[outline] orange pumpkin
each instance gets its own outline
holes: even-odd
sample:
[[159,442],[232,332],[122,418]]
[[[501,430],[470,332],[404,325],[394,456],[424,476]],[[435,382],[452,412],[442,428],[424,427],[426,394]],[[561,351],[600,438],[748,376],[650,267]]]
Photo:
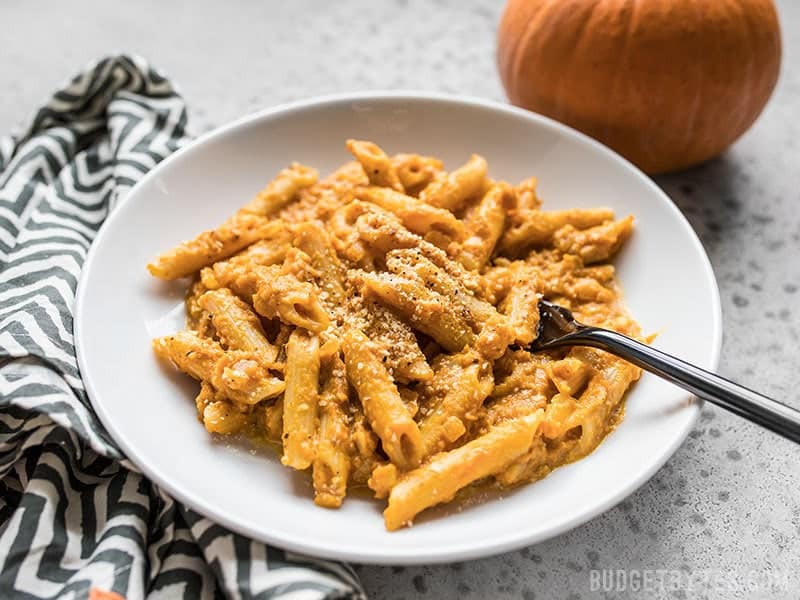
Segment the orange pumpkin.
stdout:
[[697,164],[722,152],[751,126],[769,99],[780,71],[781,43],[778,17],[772,0],[509,0],[499,28],[497,57],[501,79],[511,102],[568,124],[605,143],[649,173],[665,172]]

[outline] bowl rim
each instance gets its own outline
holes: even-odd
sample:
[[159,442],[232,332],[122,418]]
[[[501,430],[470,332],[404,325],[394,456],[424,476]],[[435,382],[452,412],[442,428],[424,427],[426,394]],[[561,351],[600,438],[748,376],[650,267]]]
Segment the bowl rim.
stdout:
[[503,113],[530,120],[545,128],[567,137],[615,160],[632,176],[662,198],[680,226],[686,230],[698,255],[711,292],[711,350],[706,364],[700,366],[713,371],[718,367],[722,343],[722,314],[719,290],[710,260],[699,238],[687,219],[665,192],[636,166],[613,150],[578,130],[540,114],[497,101],[473,96],[427,91],[403,90],[371,90],[323,95],[284,103],[248,114],[200,135],[161,161],[141,178],[118,203],[99,228],[82,266],[75,297],[74,320],[74,336],[78,365],[91,405],[108,434],[130,462],[152,481],[179,502],[234,532],[287,550],[330,559],[377,565],[409,565],[443,563],[489,557],[547,540],[584,524],[613,507],[636,491],[659,470],[683,443],[698,417],[704,401],[692,396],[683,409],[693,411],[685,425],[636,477],[573,518],[528,534],[515,533],[493,538],[489,544],[480,539],[469,544],[459,543],[449,546],[438,545],[425,551],[406,549],[382,548],[379,555],[348,549],[340,549],[330,544],[310,543],[304,537],[272,536],[261,530],[252,529],[210,506],[203,500],[172,485],[156,466],[140,463],[133,458],[132,446],[118,430],[112,417],[106,412],[95,388],[83,348],[83,307],[87,293],[88,274],[103,238],[125,211],[120,210],[138,190],[165,170],[210,141],[232,135],[259,122],[314,108],[361,101],[408,102],[430,102],[465,106]]

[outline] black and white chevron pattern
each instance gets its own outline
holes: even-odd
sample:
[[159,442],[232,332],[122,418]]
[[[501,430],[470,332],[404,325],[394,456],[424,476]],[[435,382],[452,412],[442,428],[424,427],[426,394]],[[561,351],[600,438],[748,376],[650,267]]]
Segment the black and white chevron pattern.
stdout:
[[35,114],[27,131],[0,141],[0,599],[87,598],[91,588],[115,592],[128,599],[208,599],[225,597],[247,599],[364,599],[354,571],[345,565],[290,554],[238,536],[174,502],[146,479],[120,453],[93,414],[78,372],[73,344],[72,315],[76,283],[90,243],[108,213],[142,175],[186,141],[186,106],[169,81],[138,57],[119,56],[97,62],[59,91]]

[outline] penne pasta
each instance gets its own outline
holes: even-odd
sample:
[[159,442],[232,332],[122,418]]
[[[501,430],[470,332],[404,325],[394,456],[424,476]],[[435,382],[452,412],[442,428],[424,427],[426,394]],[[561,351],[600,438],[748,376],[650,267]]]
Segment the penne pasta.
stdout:
[[543,417],[541,410],[533,414],[492,427],[487,433],[454,450],[434,456],[431,461],[403,476],[391,490],[384,516],[387,529],[394,530],[409,524],[419,512],[434,505],[452,500],[457,492],[472,483],[501,471],[529,450]]
[[264,431],[267,441],[277,444],[282,444],[283,424],[283,396],[277,398],[274,402],[265,406],[264,413]]
[[202,338],[192,331],[179,331],[173,335],[155,339],[152,344],[154,350],[157,356],[168,361],[183,372],[200,381],[206,381],[211,378],[216,364],[224,355],[224,351],[218,343],[212,340]]
[[283,456],[281,461],[284,465],[300,470],[310,467],[315,455],[314,449],[317,432],[317,410],[319,399],[318,393],[320,364],[319,355],[319,341],[317,337],[297,328],[291,335],[287,343],[286,374],[286,387],[283,400]]
[[455,310],[470,314],[468,320],[473,329],[479,329],[481,324],[497,316],[498,312],[494,306],[478,297],[470,290],[465,287],[459,279],[438,266],[416,249],[394,250],[388,253],[386,257],[387,270],[399,276],[411,276],[420,279],[426,287],[441,295],[446,296]]
[[404,188],[397,172],[394,164],[381,148],[372,142],[349,139],[346,143],[347,148],[359,162],[371,184],[402,192]]
[[209,380],[216,389],[226,398],[243,405],[254,405],[264,400],[275,397],[284,392],[286,384],[268,364],[263,363],[260,355],[234,353],[226,352],[216,364]]
[[438,158],[404,153],[389,156],[373,142],[351,139],[345,145],[355,158],[319,180],[316,170],[293,162],[219,228],[203,233],[156,258],[147,268],[163,280],[192,275],[185,299],[187,329],[152,341],[155,355],[199,382],[193,409],[207,431],[216,435],[241,435],[278,446],[283,465],[308,472],[317,506],[340,508],[352,487],[365,486],[388,503],[383,517],[389,531],[408,525],[422,510],[455,499],[464,487],[481,484],[503,487],[536,481],[560,466],[583,457],[596,448],[623,417],[625,393],[641,374],[638,368],[596,349],[583,347],[540,353],[527,351],[539,328],[539,300],[543,297],[569,308],[579,320],[649,341],[625,309],[611,259],[632,232],[633,217],[616,220],[607,207],[543,211],[535,177],[513,186],[490,178],[486,161],[477,154],[448,174]]
[[452,356],[444,356],[438,365],[433,380],[427,385],[429,402],[425,407],[419,425],[422,438],[422,454],[423,458],[446,449],[462,437],[468,430],[471,422],[478,420],[478,412],[494,387],[493,376],[490,363],[473,350],[468,350]]
[[202,418],[204,425],[209,432],[224,435],[229,435],[237,433],[246,425],[247,419],[245,415],[237,409],[232,403],[225,401],[212,401],[203,409]]
[[531,177],[519,183],[514,189],[514,196],[516,201],[510,211],[510,216],[513,224],[517,224],[525,220],[531,211],[535,211],[540,209],[542,203],[541,199],[537,196],[536,189],[538,182],[536,177]]
[[551,243],[556,232],[566,225],[571,225],[579,230],[586,229],[600,225],[614,218],[613,210],[607,208],[581,209],[577,208],[558,211],[533,211],[528,214],[526,219],[520,223],[507,229],[499,241],[499,251],[513,258],[522,256],[527,249],[545,247]]
[[237,214],[216,229],[204,232],[194,239],[182,243],[173,249],[159,256],[154,262],[147,265],[149,272],[155,277],[170,280],[190,275],[232,255],[249,245],[272,234],[275,226],[262,217],[250,214]]
[[632,231],[633,217],[629,216],[624,219],[614,222],[609,222],[582,230],[578,230],[572,225],[566,225],[555,232],[553,236],[553,246],[566,254],[574,254],[581,257],[585,264],[606,260],[614,255]]
[[344,408],[348,398],[348,387],[344,364],[337,352],[326,374],[319,401],[319,423],[313,467],[313,485],[315,493],[315,503],[323,507],[334,508],[339,507],[345,498],[350,468],[349,432],[347,415]]
[[207,292],[198,299],[198,305],[208,312],[216,332],[220,339],[228,348],[252,352],[260,354],[266,362],[274,362],[277,357],[277,350],[267,339],[260,321],[256,314],[247,304],[237,297],[228,289],[221,289]]
[[201,280],[207,289],[215,289],[226,287],[237,290],[236,293],[246,298],[253,295],[254,290],[243,290],[236,282],[257,266],[265,266],[278,265],[283,263],[291,246],[291,232],[281,221],[273,221],[273,228],[284,225],[284,227],[271,232],[270,236],[255,243],[227,260],[215,263],[210,267],[204,268],[201,272]]
[[351,479],[355,485],[368,485],[368,481],[375,468],[384,462],[384,458],[379,455],[377,450],[379,441],[377,437],[370,427],[364,414],[363,409],[360,405],[352,406],[353,417],[350,432],[350,437],[353,447]]
[[420,462],[420,434],[419,429],[406,408],[397,388],[370,341],[361,331],[352,329],[345,334],[342,346],[344,353],[347,377],[357,394],[372,429],[380,439],[384,451],[396,465],[403,469],[414,468]]
[[256,291],[252,296],[253,307],[259,314],[269,318],[278,318],[285,323],[318,333],[326,329],[330,324],[330,318],[320,302],[317,287],[310,283],[298,280],[294,275],[284,275],[278,267],[258,267],[251,273],[245,276],[251,282],[243,284]]
[[510,270],[512,281],[503,299],[499,304],[501,312],[507,316],[509,325],[514,333],[514,343],[524,346],[531,343],[536,337],[539,320],[538,300],[542,297],[538,290],[540,286],[538,273],[535,269],[525,263],[517,263]]
[[510,202],[512,191],[509,185],[502,183],[496,183],[490,187],[479,202],[467,212],[464,218],[467,233],[461,245],[461,249],[458,259],[468,270],[480,271],[486,264],[493,253],[496,245],[504,230],[507,208]]
[[452,312],[453,308],[446,297],[428,289],[420,279],[403,277],[387,273],[361,273],[364,293],[373,296],[397,311],[408,320],[411,326],[428,335],[448,351],[456,352],[475,341],[477,337],[470,326],[468,314]]
[[424,381],[429,379],[433,376],[433,372],[418,344],[417,339],[412,328],[392,311],[379,303],[365,300],[366,317],[364,324],[364,331],[373,342],[380,348],[386,358],[385,364],[396,381],[407,383],[411,381]]
[[261,191],[248,203],[239,212],[264,216],[270,216],[275,214],[281,209],[295,199],[300,191],[316,183],[319,173],[314,169],[293,162],[288,168],[284,169]]
[[[475,293],[480,289],[480,278],[476,273],[469,271],[456,261],[449,258],[444,251],[409,231],[392,215],[385,212],[361,208],[367,203],[360,203],[359,208],[364,211],[355,219],[354,228],[359,239],[370,251],[379,256],[387,254],[393,250],[406,249],[413,249],[455,278],[467,289]],[[375,261],[370,261],[370,265],[375,265]]]
[[584,387],[591,372],[591,368],[586,362],[575,356],[568,356],[563,359],[548,364],[546,368],[548,376],[560,393],[569,396],[576,396]]
[[216,341],[200,337],[195,333],[188,331],[181,331],[173,335],[153,340],[153,348],[158,356],[167,360],[183,372],[204,383],[211,383],[216,396],[244,404],[253,404],[264,399],[273,397],[283,392],[284,382],[265,365],[246,353],[226,352]]
[[422,156],[417,154],[398,154],[391,159],[400,180],[406,193],[413,196],[417,196],[421,190],[425,188],[443,169],[443,165],[441,161],[433,157]]
[[326,229],[319,224],[314,222],[300,224],[296,229],[294,242],[296,247],[309,257],[311,267],[313,268],[315,283],[320,292],[321,301],[325,304],[328,312],[333,313],[344,306],[346,298],[344,283],[346,270],[337,255]]
[[357,193],[358,197],[363,200],[374,204],[393,213],[408,230],[419,235],[424,235],[432,231],[438,232],[447,238],[454,241],[461,239],[465,232],[464,224],[449,211],[445,209],[435,207],[390,188],[368,187]]
[[434,206],[447,209],[456,213],[469,199],[481,194],[486,186],[488,165],[482,157],[473,154],[467,163],[449,174],[441,173],[426,187],[420,193],[420,199],[425,202]]

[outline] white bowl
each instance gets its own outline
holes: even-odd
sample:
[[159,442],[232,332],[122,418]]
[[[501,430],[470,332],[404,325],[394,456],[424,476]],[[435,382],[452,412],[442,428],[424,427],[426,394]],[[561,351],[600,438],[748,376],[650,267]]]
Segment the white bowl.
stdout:
[[610,206],[620,215],[635,214],[636,231],[616,261],[629,307],[647,331],[661,332],[654,345],[706,368],[716,368],[721,340],[719,294],[707,256],[687,221],[663,192],[628,162],[592,139],[546,118],[501,104],[425,93],[367,93],[310,100],[273,109],[243,119],[204,136],[160,164],[138,184],[102,227],[85,264],[77,296],[76,339],[80,369],[94,407],[114,440],[146,475],[184,504],[237,532],[298,552],[369,563],[408,564],[462,560],[499,553],[552,537],[584,522],[622,500],[655,473],[681,443],[697,416],[700,405],[685,392],[647,374],[629,393],[625,420],[591,456],[558,470],[544,480],[467,506],[437,509],[419,518],[415,527],[391,533],[384,530],[381,502],[362,496],[349,497],[339,511],[314,506],[308,478],[281,466],[272,450],[258,451],[211,438],[194,416],[195,385],[160,365],[151,351],[150,338],[182,327],[185,281],[165,285],[149,276],[144,265],[158,253],[217,224],[252,196],[281,168],[294,159],[327,172],[348,159],[343,140],[350,137],[373,140],[390,152],[408,151],[436,155],[452,169],[476,151],[488,159],[491,176],[514,182],[535,174],[546,208]]

